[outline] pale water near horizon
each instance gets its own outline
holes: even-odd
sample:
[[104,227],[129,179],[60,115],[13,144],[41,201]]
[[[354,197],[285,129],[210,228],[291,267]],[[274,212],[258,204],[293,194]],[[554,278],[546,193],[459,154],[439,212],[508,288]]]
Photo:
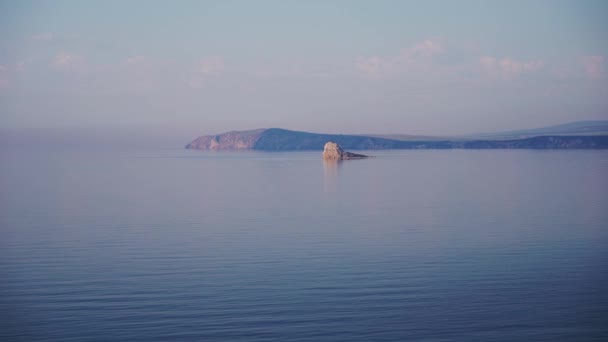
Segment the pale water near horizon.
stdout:
[[267,153],[213,153],[180,149],[96,150],[5,148],[0,151],[0,341],[478,341],[566,341],[607,340],[608,328],[608,151],[450,150],[372,151],[376,158],[324,164],[318,152]]

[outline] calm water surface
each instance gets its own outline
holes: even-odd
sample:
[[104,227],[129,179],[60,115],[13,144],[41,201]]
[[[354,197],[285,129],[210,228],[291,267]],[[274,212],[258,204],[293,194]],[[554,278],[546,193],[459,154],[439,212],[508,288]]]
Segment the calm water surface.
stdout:
[[278,153],[209,153],[176,149],[104,150],[3,148],[0,154],[0,340],[34,341],[180,341],[565,341],[606,340],[608,336],[608,151],[374,151],[377,158],[339,163],[323,163],[318,152]]

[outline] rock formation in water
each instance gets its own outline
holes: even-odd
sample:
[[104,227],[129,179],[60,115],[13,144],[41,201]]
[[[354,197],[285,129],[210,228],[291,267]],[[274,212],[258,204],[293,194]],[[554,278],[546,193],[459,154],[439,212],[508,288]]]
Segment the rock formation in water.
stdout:
[[333,142],[327,142],[324,147],[323,155],[323,159],[330,160],[336,160],[357,159],[366,158],[369,156],[344,151],[337,143]]

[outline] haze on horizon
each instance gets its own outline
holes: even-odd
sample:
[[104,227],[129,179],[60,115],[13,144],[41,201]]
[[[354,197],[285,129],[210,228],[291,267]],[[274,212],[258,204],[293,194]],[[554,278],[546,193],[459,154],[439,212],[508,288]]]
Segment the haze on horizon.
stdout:
[[372,1],[128,1],[4,1],[0,5],[0,130],[18,136],[64,135],[75,138],[96,135],[100,139],[148,139],[180,146],[199,135],[265,127],[279,127],[313,132],[448,135],[539,127],[580,120],[608,120],[608,3],[604,1],[521,1],[499,2],[477,1],[446,2]]

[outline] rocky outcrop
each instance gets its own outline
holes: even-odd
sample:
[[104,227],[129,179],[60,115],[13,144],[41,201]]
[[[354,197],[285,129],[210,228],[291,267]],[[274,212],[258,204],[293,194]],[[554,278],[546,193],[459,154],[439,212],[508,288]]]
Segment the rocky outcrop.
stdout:
[[366,158],[369,156],[344,151],[337,143],[333,142],[327,142],[324,147],[323,155],[323,159],[330,160],[336,160],[357,159]]

